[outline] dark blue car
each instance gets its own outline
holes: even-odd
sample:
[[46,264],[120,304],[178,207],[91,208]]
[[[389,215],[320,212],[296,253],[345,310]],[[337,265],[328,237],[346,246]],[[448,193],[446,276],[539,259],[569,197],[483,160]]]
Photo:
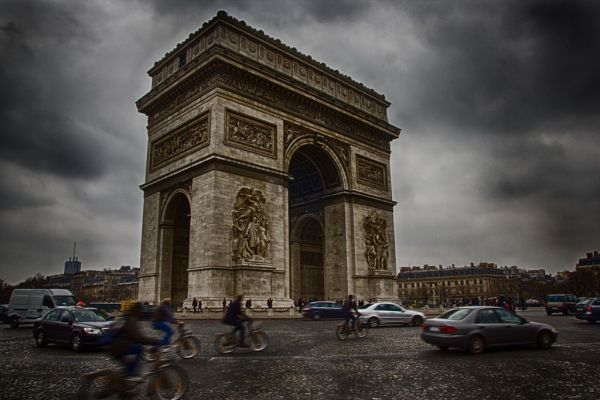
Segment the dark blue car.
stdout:
[[317,301],[308,303],[302,310],[303,317],[311,318],[313,320],[317,320],[323,318],[344,318],[343,306],[339,304],[332,301]]
[[112,324],[112,318],[103,312],[94,308],[86,308],[64,307],[50,310],[40,318],[36,319],[34,323],[33,334],[37,347],[44,347],[49,343],[56,343],[68,345],[77,353],[86,347],[99,346],[106,344],[106,337],[110,334],[109,330]]

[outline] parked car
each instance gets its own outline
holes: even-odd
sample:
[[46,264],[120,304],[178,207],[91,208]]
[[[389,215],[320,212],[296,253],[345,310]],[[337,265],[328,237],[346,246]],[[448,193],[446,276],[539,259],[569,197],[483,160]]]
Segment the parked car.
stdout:
[[302,313],[304,317],[310,318],[313,320],[317,320],[323,318],[344,318],[343,305],[332,301],[315,301],[309,303],[302,309]]
[[421,337],[425,342],[435,345],[442,350],[450,348],[459,348],[471,354],[480,354],[487,348],[514,345],[535,345],[541,348],[549,348],[556,342],[558,334],[555,328],[547,324],[531,322],[510,311],[500,307],[478,306],[454,308],[436,318],[428,319],[423,323]]
[[550,294],[546,296],[546,306],[545,306],[547,315],[552,315],[552,313],[558,312],[562,313],[566,315],[570,313],[575,313],[575,307],[579,300],[574,294]]
[[76,306],[76,299],[70,291],[65,289],[14,289],[10,297],[8,316],[11,326],[15,328],[24,323],[32,323],[38,318],[42,316],[47,310],[58,307],[69,306]]
[[0,323],[7,323],[9,322],[8,315],[8,306],[7,304],[4,304],[0,305]]
[[49,311],[34,322],[33,336],[38,347],[44,347],[49,343],[55,343],[69,345],[71,349],[77,352],[82,350],[86,347],[96,346],[104,344],[107,338],[108,330],[112,323],[112,318],[100,310],[93,308],[87,308],[67,307],[65,308],[58,308]]
[[425,319],[425,315],[423,313],[406,309],[394,303],[381,302],[379,303],[369,304],[360,310],[360,315],[359,320],[367,323],[369,327],[374,328],[380,325],[395,324],[411,324],[415,326],[420,326]]
[[578,302],[576,306],[575,316],[579,319],[588,321],[590,323],[594,323],[600,319],[600,298],[591,298]]

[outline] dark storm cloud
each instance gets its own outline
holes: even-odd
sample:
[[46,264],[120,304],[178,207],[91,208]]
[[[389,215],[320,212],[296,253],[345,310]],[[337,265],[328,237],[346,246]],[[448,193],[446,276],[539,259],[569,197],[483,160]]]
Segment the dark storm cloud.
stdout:
[[0,94],[0,120],[2,124],[2,145],[0,152],[2,158],[35,170],[40,170],[63,176],[83,178],[96,177],[103,173],[102,148],[96,137],[88,132],[73,119],[70,103],[77,90],[64,74],[64,56],[69,51],[77,53],[83,47],[92,44],[94,39],[74,17],[64,10],[55,8],[50,4],[30,3],[27,11],[13,3],[4,9],[0,22],[0,53],[4,55],[0,66],[0,80],[2,87]]
[[423,15],[425,26],[430,28],[425,33],[428,42],[435,49],[442,64],[430,66],[446,73],[429,76],[434,79],[425,87],[427,98],[434,100],[435,117],[454,121],[457,125],[474,130],[478,134],[520,134],[525,130],[539,125],[540,121],[553,120],[577,115],[582,124],[588,124],[593,120],[597,121],[600,104],[600,76],[597,72],[600,68],[600,3],[594,2],[566,1],[562,2],[517,2],[508,7],[501,2],[489,3],[487,7],[461,7],[465,4],[456,3],[443,13]]

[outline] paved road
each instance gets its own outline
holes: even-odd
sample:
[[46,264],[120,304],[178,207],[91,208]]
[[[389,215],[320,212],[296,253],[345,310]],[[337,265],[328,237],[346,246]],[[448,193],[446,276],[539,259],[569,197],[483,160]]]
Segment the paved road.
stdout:
[[[596,400],[600,398],[600,371],[597,367],[600,354],[600,325],[590,325],[571,316],[546,316],[537,310],[523,314],[529,319],[553,324],[559,331],[559,344],[549,350],[522,348],[491,351],[478,356],[469,356],[456,351],[442,352],[420,341],[418,328],[410,327],[382,328],[371,330],[368,339],[341,342],[335,339],[334,329],[338,321],[270,320],[262,323],[270,338],[269,347],[261,354],[240,350],[231,355],[220,356],[212,349],[212,339],[224,328],[216,321],[194,321],[189,324],[204,342],[201,356],[180,363],[188,371],[192,383],[187,399],[462,399],[553,399],[585,399]],[[67,349],[53,346],[43,349],[35,348],[30,329],[0,328],[0,355],[3,367],[0,371],[0,399],[71,399],[79,384],[79,373],[112,365],[112,361],[100,352],[76,354]]]

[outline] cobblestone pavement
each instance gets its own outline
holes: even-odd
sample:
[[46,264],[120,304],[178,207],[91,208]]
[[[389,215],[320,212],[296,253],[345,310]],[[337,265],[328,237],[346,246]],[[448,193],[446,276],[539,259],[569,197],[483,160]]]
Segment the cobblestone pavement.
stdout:
[[[596,400],[600,398],[600,371],[597,367],[600,350],[600,325],[590,325],[571,316],[545,316],[539,310],[524,314],[529,319],[553,324],[559,331],[559,343],[550,350],[519,348],[490,351],[478,356],[469,356],[457,351],[442,352],[420,340],[418,327],[390,327],[371,330],[367,338],[360,340],[337,341],[334,331],[337,321],[271,320],[262,322],[270,340],[269,347],[260,354],[238,349],[231,355],[217,355],[212,346],[215,335],[225,329],[218,321],[192,321],[189,326],[202,340],[202,353],[198,358],[179,362],[190,374],[191,386],[186,399],[495,399],[527,400],[534,399],[583,399]],[[72,399],[79,386],[78,374],[113,365],[112,361],[100,351],[75,354],[65,348],[51,346],[43,349],[35,348],[30,328],[11,329],[2,327],[0,331],[0,399]]]

